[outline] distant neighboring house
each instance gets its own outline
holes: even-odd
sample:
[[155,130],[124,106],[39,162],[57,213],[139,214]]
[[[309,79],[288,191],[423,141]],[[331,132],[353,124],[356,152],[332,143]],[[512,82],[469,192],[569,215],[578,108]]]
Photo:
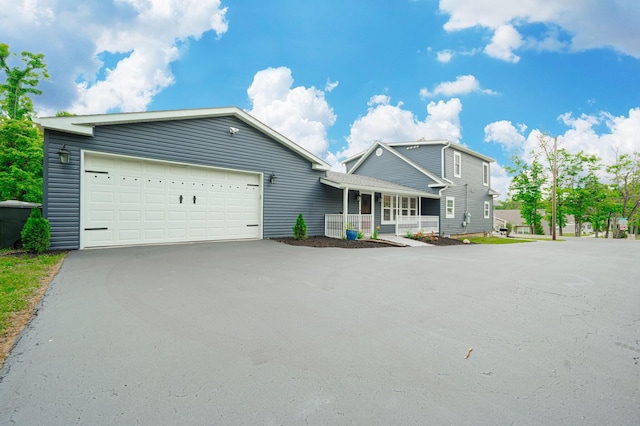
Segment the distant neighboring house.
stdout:
[[[494,228],[497,230],[501,228],[506,228],[507,222],[513,225],[512,233],[517,234],[530,234],[530,228],[522,217],[519,210],[494,210]],[[562,230],[562,234],[575,234],[575,220],[573,215],[568,215],[566,226]],[[546,219],[542,219],[541,224],[545,235],[551,235],[551,227],[549,223]],[[587,222],[582,224],[581,231],[584,234],[592,233],[593,229],[591,223]],[[544,209],[538,212],[544,217],[545,213]]]
[[449,235],[489,232],[493,224],[493,199],[496,194],[490,187],[490,158],[457,144],[446,141],[423,141],[386,144],[377,141],[367,151],[345,160],[347,173],[331,172],[330,165],[237,107],[41,118],[36,121],[44,131],[44,180],[43,213],[51,225],[51,248],[64,249],[201,241],[255,239],[290,236],[298,214],[303,214],[309,234],[341,238],[347,226],[355,227],[368,237],[378,226],[380,233],[403,234],[420,230]]

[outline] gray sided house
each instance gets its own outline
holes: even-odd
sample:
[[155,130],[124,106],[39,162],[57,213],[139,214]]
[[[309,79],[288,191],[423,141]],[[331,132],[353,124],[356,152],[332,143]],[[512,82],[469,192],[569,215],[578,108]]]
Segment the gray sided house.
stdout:
[[[401,194],[394,198],[393,192],[380,193],[380,214],[374,221],[381,231],[402,234],[406,231],[422,230],[428,232],[432,231],[442,235],[460,235],[490,232],[493,227],[493,198],[498,194],[490,188],[490,165],[494,160],[460,145],[445,140],[398,143],[387,143],[377,142],[368,150],[344,161],[349,175],[364,175],[394,182],[414,189],[413,193]],[[437,226],[429,226],[437,220]]]
[[330,165],[238,108],[222,108],[41,118],[38,123],[44,131],[44,175],[43,214],[51,223],[51,248],[65,249],[220,240],[255,239],[290,236],[298,213],[304,215],[309,235],[324,235],[341,238],[347,226],[355,227],[368,237],[372,232],[401,234],[422,230],[451,235],[489,231],[492,223],[492,192],[489,188],[489,164],[492,160],[459,145],[444,141],[389,144],[376,143],[367,151],[345,161],[347,173],[331,172]]
[[[289,235],[299,212],[304,215],[311,235],[324,233],[324,211],[340,202],[332,189],[318,183],[330,166],[241,110],[233,107],[208,109],[42,118],[37,121],[44,130],[44,215],[50,220],[53,248],[64,249],[193,241],[264,238]],[[70,153],[69,164],[61,164],[58,154],[62,148]]]

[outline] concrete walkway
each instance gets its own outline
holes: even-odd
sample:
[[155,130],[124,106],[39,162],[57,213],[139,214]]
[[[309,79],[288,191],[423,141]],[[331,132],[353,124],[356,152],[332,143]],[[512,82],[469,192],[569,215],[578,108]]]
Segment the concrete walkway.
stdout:
[[37,315],[22,335],[0,373],[0,425],[544,425],[640,425],[640,314],[639,307],[640,242],[589,239],[504,245],[461,245],[423,250],[400,247],[353,249],[296,247],[271,241],[234,242],[77,251],[70,254],[46,293]]
[[379,234],[379,239],[392,242],[398,244],[400,244],[411,247],[420,247],[433,246],[433,245],[419,241],[404,237],[393,234]]

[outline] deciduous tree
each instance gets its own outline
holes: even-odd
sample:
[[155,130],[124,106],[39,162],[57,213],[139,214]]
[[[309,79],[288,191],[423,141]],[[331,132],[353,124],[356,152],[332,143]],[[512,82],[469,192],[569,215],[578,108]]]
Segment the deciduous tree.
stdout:
[[22,52],[19,58],[24,66],[9,66],[10,59],[18,55],[10,54],[8,45],[0,43],[0,70],[4,75],[4,80],[0,84],[0,198],[34,202],[41,202],[42,198],[43,142],[42,136],[31,120],[35,113],[30,95],[38,95],[42,93],[37,87],[41,78],[48,78],[43,55],[26,52]]

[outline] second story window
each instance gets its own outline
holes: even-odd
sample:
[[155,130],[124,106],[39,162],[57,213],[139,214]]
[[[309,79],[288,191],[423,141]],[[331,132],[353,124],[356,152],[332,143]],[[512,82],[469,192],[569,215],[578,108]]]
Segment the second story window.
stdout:
[[462,164],[461,158],[461,154],[458,152],[454,152],[454,162],[453,167],[454,177],[460,178],[461,176],[461,162]]
[[488,186],[489,184],[489,164],[485,162],[483,162],[483,184],[484,186]]

